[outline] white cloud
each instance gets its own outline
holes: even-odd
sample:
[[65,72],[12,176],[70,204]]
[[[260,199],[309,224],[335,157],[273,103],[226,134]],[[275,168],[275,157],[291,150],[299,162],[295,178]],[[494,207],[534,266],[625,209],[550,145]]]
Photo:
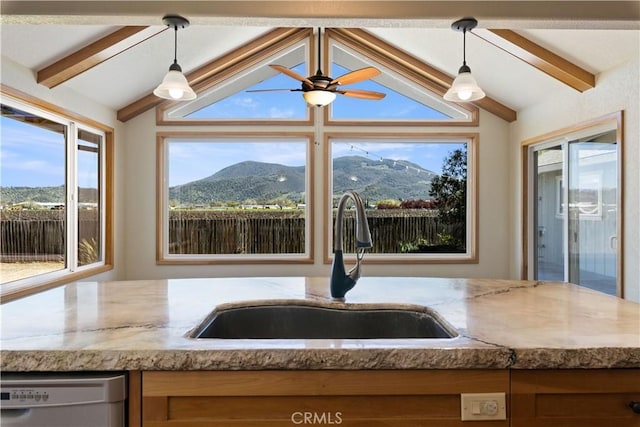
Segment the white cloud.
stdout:
[[234,105],[241,108],[250,109],[255,109],[259,107],[260,106],[258,102],[254,99],[251,97],[234,97],[233,100]]
[[269,118],[291,118],[295,116],[295,112],[294,110],[290,108],[286,109],[281,109],[276,107],[272,107],[270,108],[269,109]]

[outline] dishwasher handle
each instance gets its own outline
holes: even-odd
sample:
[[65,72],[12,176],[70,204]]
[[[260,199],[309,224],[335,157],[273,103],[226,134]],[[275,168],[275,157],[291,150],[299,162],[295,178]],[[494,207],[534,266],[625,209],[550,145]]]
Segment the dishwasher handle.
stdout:
[[0,411],[0,420],[5,421],[15,420],[16,419],[29,417],[30,413],[32,409],[30,408],[2,408]]

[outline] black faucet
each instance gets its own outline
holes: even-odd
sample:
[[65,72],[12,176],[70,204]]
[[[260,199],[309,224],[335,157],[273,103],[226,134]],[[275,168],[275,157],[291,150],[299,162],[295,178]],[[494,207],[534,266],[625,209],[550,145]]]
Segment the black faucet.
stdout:
[[[373,247],[365,211],[364,205],[359,195],[353,191],[348,191],[342,197],[339,202],[336,215],[334,246],[334,255],[330,283],[330,292],[333,299],[339,301],[344,301],[346,292],[353,288],[360,276],[360,264],[363,257],[365,249]],[[349,199],[353,201],[355,208],[355,233],[356,255],[356,265],[347,273],[345,269],[343,254],[343,239],[342,234],[344,210]]]

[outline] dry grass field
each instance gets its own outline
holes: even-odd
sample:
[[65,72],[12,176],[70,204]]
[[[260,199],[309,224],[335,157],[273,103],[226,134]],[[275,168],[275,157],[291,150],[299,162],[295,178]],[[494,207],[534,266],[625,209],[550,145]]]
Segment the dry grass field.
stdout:
[[5,283],[40,274],[46,273],[64,268],[64,263],[60,262],[13,262],[11,263],[0,263],[0,283]]

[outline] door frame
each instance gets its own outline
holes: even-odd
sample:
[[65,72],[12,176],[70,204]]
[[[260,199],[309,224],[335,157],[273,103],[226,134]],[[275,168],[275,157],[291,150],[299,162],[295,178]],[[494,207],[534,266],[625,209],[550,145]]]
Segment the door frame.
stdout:
[[617,156],[617,188],[616,195],[618,202],[618,207],[616,221],[616,232],[617,236],[616,249],[617,256],[616,261],[616,292],[618,297],[624,298],[623,277],[623,246],[624,240],[623,213],[624,209],[623,188],[624,181],[623,158],[623,129],[624,115],[622,110],[608,115],[522,141],[521,145],[522,175],[521,183],[522,205],[521,254],[522,252],[521,280],[531,280],[533,272],[532,256],[536,253],[533,247],[535,240],[533,236],[534,212],[534,196],[533,181],[531,177],[533,161],[532,150],[533,146],[560,145],[562,140],[569,141],[581,136],[585,136],[591,133],[596,133],[606,127],[616,130]]

